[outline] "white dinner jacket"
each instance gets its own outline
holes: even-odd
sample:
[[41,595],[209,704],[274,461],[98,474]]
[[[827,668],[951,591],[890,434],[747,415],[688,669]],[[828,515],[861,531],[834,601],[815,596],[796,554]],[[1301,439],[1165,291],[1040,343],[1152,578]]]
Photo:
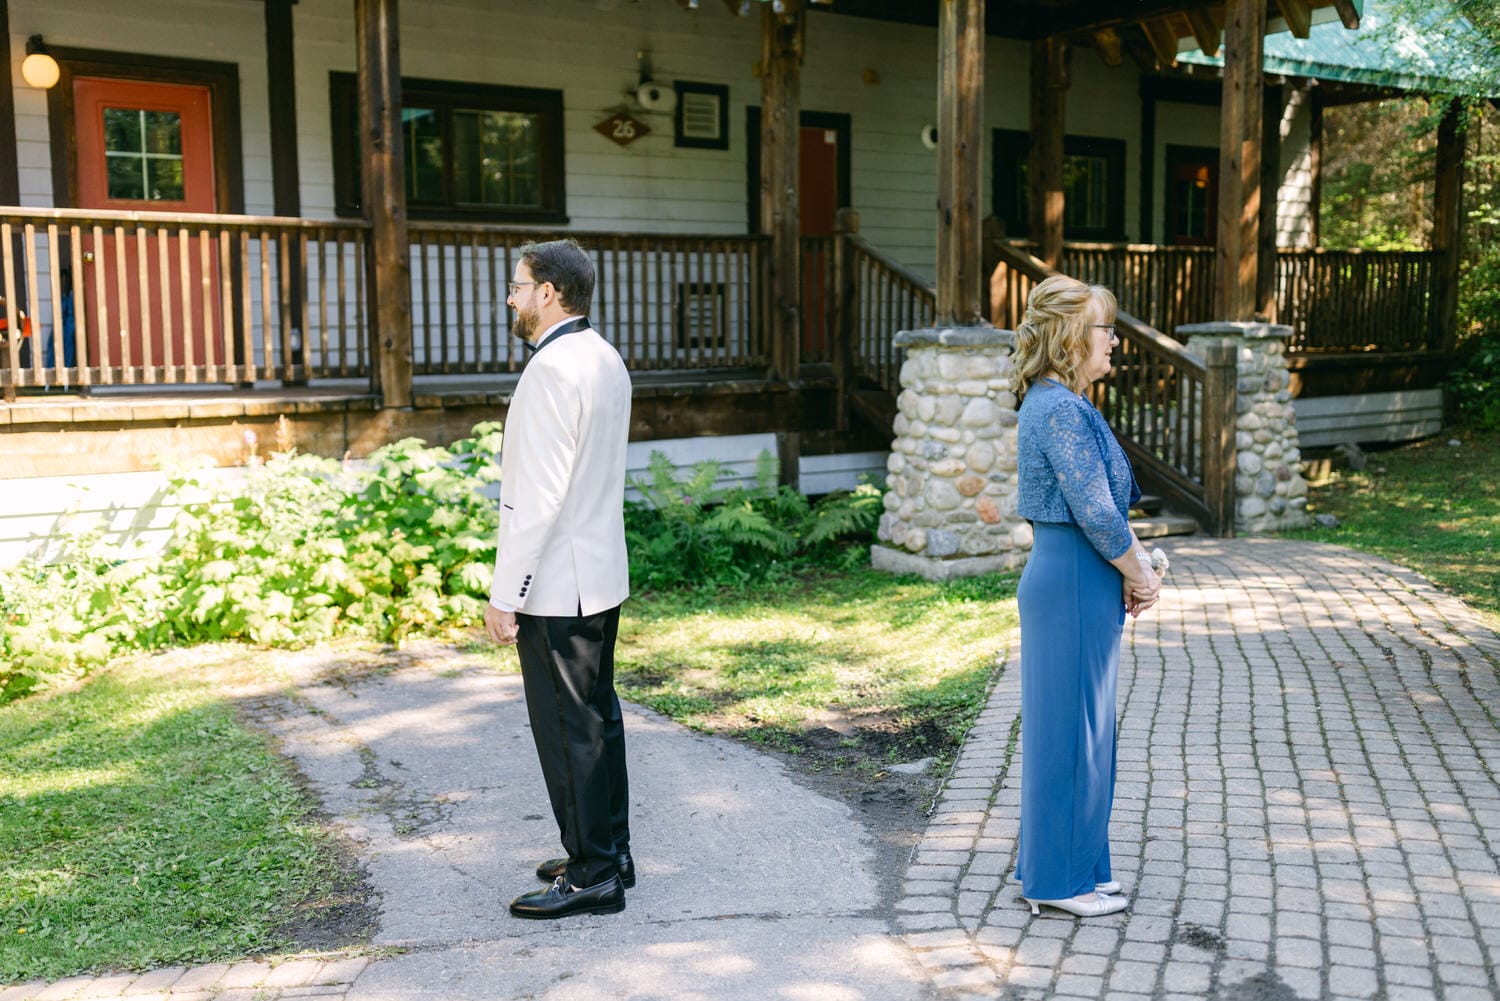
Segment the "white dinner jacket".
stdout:
[[629,577],[624,528],[624,487],[631,400],[631,381],[618,352],[594,330],[587,327],[553,337],[534,353],[525,366],[509,408],[501,449],[500,524],[491,599],[533,616],[593,615],[621,604],[628,595]]

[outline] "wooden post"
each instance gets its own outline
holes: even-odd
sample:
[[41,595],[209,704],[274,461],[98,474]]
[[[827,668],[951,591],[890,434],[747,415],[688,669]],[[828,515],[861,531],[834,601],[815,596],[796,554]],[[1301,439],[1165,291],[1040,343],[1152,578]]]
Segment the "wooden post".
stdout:
[[[19,205],[19,179],[17,159],[17,138],[13,87],[8,75],[0,89],[0,205]],[[11,67],[11,39],[8,9],[8,0],[0,0],[0,65]]]
[[1262,127],[1263,47],[1267,0],[1226,0],[1224,11],[1224,67],[1221,117],[1219,191],[1214,314],[1215,320],[1240,321],[1253,319],[1257,289]]
[[1455,98],[1448,104],[1438,129],[1436,155],[1436,177],[1434,193],[1433,249],[1439,253],[1437,291],[1434,315],[1437,336],[1428,341],[1446,352],[1456,348],[1458,277],[1462,237],[1462,195],[1465,137],[1461,126],[1462,104]]
[[938,194],[937,271],[935,325],[971,326],[984,324],[981,235],[982,152],[985,148],[983,110],[984,66],[984,0],[942,0],[939,19]]
[[364,216],[371,224],[368,266],[372,299],[371,318],[372,378],[381,393],[384,408],[410,407],[412,387],[412,345],[409,250],[401,121],[402,102],[399,63],[398,0],[355,0],[363,186],[362,203]]
[[801,271],[799,178],[800,106],[800,69],[805,41],[805,10],[803,0],[786,0],[779,14],[770,3],[762,7],[762,84],[760,197],[761,231],[770,236],[770,367],[776,377],[791,381],[798,377],[800,365],[802,290]]
[[1155,91],[1147,88],[1147,78],[1142,77],[1141,84],[1140,163],[1139,242],[1150,245],[1153,239],[1155,206],[1154,199],[1154,156],[1156,145],[1156,127],[1157,97]]
[[857,325],[855,313],[857,306],[853,252],[850,237],[859,234],[859,215],[854,209],[842,208],[836,212],[833,248],[833,321],[831,335],[831,355],[837,402],[836,430],[843,432],[848,430],[850,422],[850,398],[856,377]]
[[[295,81],[295,49],[292,7],[294,0],[266,0],[264,9],[273,206],[274,215],[291,218],[300,217],[300,204]],[[284,380],[283,384],[306,384],[305,335],[300,322],[305,302],[305,263],[299,255],[295,262],[282,261],[282,266],[290,269],[288,315],[297,318],[291,356],[285,359],[289,372],[301,373],[302,378]],[[235,362],[246,365],[242,342],[237,339]],[[243,317],[236,315],[236,326],[243,322]]]
[[1063,185],[1065,121],[1065,99],[1069,81],[1070,50],[1066,42],[1058,37],[1032,41],[1030,60],[1030,150],[1028,164],[1029,218],[1030,237],[1038,243],[1037,256],[1055,269],[1061,260],[1065,199]]
[[1264,88],[1260,185],[1261,199],[1259,219],[1259,240],[1257,248],[1257,278],[1254,314],[1275,323],[1277,270],[1277,220],[1279,199],[1281,146],[1280,132],[1281,120],[1284,113],[1281,88]]
[[1321,227],[1322,168],[1323,154],[1323,102],[1320,88],[1314,87],[1309,90],[1309,157],[1310,191],[1309,246],[1315,248],[1319,246]]
[[1235,481],[1237,458],[1236,440],[1237,404],[1237,362],[1235,345],[1228,341],[1220,341],[1207,346],[1202,425],[1202,448],[1205,492],[1205,503],[1216,522],[1208,528],[1217,538],[1234,537],[1236,496]]

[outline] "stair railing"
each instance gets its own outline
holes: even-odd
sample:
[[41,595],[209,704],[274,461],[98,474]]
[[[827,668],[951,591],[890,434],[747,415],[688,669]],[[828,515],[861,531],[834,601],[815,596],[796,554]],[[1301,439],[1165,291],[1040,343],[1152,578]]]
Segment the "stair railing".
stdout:
[[[1213,343],[1202,358],[1135,316],[1121,310],[1115,320],[1120,341],[1109,376],[1091,386],[1090,395],[1130,457],[1141,482],[1197,518],[1207,531],[1224,538],[1234,534],[1235,427],[1237,382],[1234,349],[1227,344]],[[1023,319],[1027,297],[1035,284],[1059,272],[1020,248],[992,238],[985,247],[991,270],[991,322],[1013,330]]]

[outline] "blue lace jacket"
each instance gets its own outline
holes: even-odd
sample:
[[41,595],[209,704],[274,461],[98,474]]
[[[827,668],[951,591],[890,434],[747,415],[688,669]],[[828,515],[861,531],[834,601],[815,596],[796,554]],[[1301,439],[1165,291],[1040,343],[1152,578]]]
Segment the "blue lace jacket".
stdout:
[[1018,441],[1018,514],[1032,521],[1077,524],[1097,551],[1108,560],[1116,559],[1128,550],[1132,539],[1128,521],[1128,507],[1141,497],[1129,462],[1102,415],[1088,402],[1053,380],[1043,378],[1030,387],[1019,410]]

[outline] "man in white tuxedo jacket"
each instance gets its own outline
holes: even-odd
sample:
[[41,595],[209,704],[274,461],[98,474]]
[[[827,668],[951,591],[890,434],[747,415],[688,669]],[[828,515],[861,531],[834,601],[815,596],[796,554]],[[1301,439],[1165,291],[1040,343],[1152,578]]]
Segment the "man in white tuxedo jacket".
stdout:
[[497,558],[485,621],[488,635],[499,644],[517,644],[533,736],[566,856],[541,862],[536,873],[549,887],[518,896],[509,907],[518,918],[555,918],[574,913],[616,913],[625,907],[624,888],[634,885],[634,867],[629,853],[628,788],[622,717],[612,674],[620,607],[629,587],[623,504],[631,396],[630,378],[618,353],[591,327],[586,315],[594,287],[594,269],[585,252],[571,239],[523,246],[506,301],[516,314],[512,329],[532,350],[510,405],[501,453],[500,518]]

